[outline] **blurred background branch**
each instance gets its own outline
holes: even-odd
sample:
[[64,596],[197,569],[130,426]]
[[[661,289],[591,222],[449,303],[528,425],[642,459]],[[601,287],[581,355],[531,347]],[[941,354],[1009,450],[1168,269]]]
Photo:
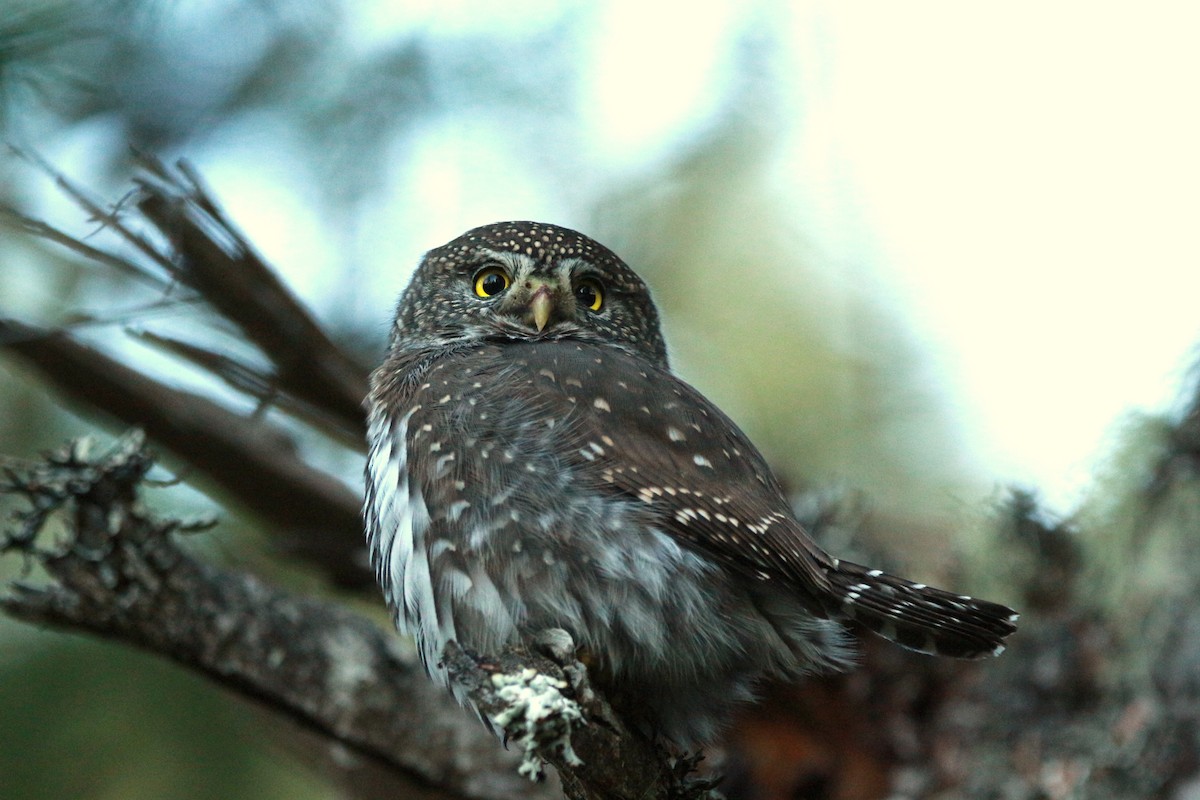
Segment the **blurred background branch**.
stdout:
[[[230,224],[200,186],[186,176],[187,167],[173,175],[153,159],[143,159],[144,175],[137,199],[126,211],[107,212],[85,201],[93,220],[110,222],[119,236],[139,252],[146,263],[132,264],[115,255],[87,249],[104,263],[128,265],[124,272],[150,276],[167,290],[177,282],[191,288],[217,315],[236,327],[267,361],[260,365],[245,363],[196,343],[145,333],[143,338],[213,374],[263,407],[270,405],[295,414],[315,430],[361,447],[367,370],[338,348]],[[280,535],[284,549],[306,559],[343,586],[373,586],[373,579],[361,558],[360,500],[342,481],[305,463],[291,434],[260,415],[244,417],[202,396],[174,389],[73,339],[67,332],[41,331],[19,322],[0,318],[0,343],[24,358],[62,392],[128,424],[144,426],[151,436],[217,484],[229,499],[263,518]],[[61,244],[63,236],[38,221],[11,209],[6,214],[21,227]],[[56,181],[78,199],[85,196],[60,175]]]

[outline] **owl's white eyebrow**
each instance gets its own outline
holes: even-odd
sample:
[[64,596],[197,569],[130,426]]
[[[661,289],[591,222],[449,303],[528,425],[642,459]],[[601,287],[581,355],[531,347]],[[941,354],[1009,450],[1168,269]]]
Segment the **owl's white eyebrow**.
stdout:
[[561,260],[556,271],[565,277],[570,278],[576,269],[583,268],[582,274],[587,274],[591,272],[591,263],[583,258],[575,257],[568,257]]
[[490,257],[496,262],[508,268],[514,281],[523,270],[527,271],[533,269],[536,265],[535,261],[526,254],[512,251],[496,251],[488,250]]
[[603,273],[597,270],[592,262],[586,259],[578,257],[569,257],[562,260],[556,271],[566,284],[572,284],[584,277],[590,277],[600,282],[604,287],[606,291],[615,291],[619,293],[619,289],[612,286],[604,277]]

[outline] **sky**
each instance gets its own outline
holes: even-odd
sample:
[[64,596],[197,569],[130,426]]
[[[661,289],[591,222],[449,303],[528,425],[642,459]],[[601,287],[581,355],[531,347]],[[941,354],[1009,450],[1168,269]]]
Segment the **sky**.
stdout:
[[1200,328],[1193,301],[1200,293],[1200,147],[1200,110],[1194,100],[1200,53],[1193,43],[1200,12],[1184,4],[874,4],[868,20],[860,5],[825,5],[831,69],[828,103],[820,111],[835,149],[849,166],[851,191],[899,300],[973,415],[981,449],[1008,479],[1031,480],[1062,508],[1087,481],[1128,411],[1165,409],[1177,398]]
[[[1177,399],[1200,332],[1195,302],[1200,295],[1200,106],[1195,101],[1200,65],[1200,7],[1178,4],[1008,3],[829,3],[796,3],[776,10],[793,87],[785,93],[801,102],[787,164],[818,249],[837,259],[866,259],[888,296],[917,333],[966,416],[976,449],[1000,481],[1038,486],[1059,509],[1070,509],[1130,412],[1163,410]],[[636,150],[662,138],[668,119],[632,132],[627,120],[652,120],[663,87],[644,78],[647,64],[630,63],[628,79],[608,82],[605,102],[629,104],[607,118],[627,121],[612,132],[613,146]],[[673,119],[686,119],[704,107],[702,84],[715,72],[705,64],[675,63],[668,78],[691,103],[673,110]],[[627,18],[608,27],[609,35],[632,26],[643,3],[617,3]],[[728,27],[721,11],[698,27],[704,37]],[[635,44],[648,38],[645,30],[627,35]]]
[[[1200,104],[1196,104],[1200,8],[1186,3],[1102,4],[1080,2],[688,4],[684,15],[676,5],[617,0],[597,10],[583,105],[593,116],[592,160],[617,173],[635,171],[712,115],[729,60],[729,31],[762,18],[777,32],[785,96],[797,102],[792,138],[781,161],[817,249],[839,259],[864,259],[939,367],[975,438],[974,447],[1000,480],[1039,485],[1052,505],[1069,509],[1129,412],[1163,410],[1176,401],[1200,331],[1195,299],[1200,298]],[[498,25],[488,3],[459,2],[454,13],[407,3],[405,25]],[[548,4],[530,1],[525,15],[505,6],[504,20],[537,20]]]
[[[1069,510],[1128,413],[1165,410],[1178,398],[1200,329],[1195,307],[1200,291],[1200,113],[1195,84],[1200,72],[1200,7],[1185,3],[757,2],[656,3],[622,0],[593,4],[475,0],[378,0],[357,4],[347,46],[364,53],[414,29],[438,36],[553,29],[566,8],[583,9],[587,32],[575,56],[581,64],[576,106],[588,123],[576,157],[588,168],[580,181],[626,181],[664,159],[720,113],[721,98],[736,90],[729,67],[750,30],[768,31],[773,73],[788,121],[771,167],[814,251],[871,279],[879,293],[910,326],[967,424],[970,445],[998,482],[1039,486],[1053,507]],[[403,156],[385,167],[422,202],[400,196],[360,222],[353,244],[372,285],[369,313],[386,325],[395,292],[420,253],[487,219],[542,218],[572,225],[578,212],[539,185],[488,128],[432,120],[403,143]],[[261,119],[222,131],[185,155],[198,162],[235,219],[311,301],[337,300],[339,245],[319,236],[317,186],[298,164],[286,132]],[[72,174],[69,145],[53,155],[61,168]]]

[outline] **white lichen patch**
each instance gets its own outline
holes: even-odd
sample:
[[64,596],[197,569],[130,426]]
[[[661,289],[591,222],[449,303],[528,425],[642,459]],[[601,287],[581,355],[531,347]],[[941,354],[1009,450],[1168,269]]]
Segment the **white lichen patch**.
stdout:
[[491,679],[499,698],[507,704],[506,708],[492,717],[493,721],[507,732],[511,739],[523,748],[523,758],[518,772],[532,780],[539,780],[543,773],[542,753],[559,753],[568,764],[576,767],[582,763],[572,748],[570,737],[572,730],[583,721],[582,711],[577,703],[562,693],[568,684],[529,668],[517,673],[504,673],[493,675]]

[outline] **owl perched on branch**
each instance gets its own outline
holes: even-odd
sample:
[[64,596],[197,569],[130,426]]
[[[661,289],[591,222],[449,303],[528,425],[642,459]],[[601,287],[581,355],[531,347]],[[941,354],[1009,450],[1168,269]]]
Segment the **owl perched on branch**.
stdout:
[[689,747],[712,739],[736,704],[750,699],[755,682],[766,676],[788,678],[847,667],[851,654],[840,622],[852,620],[909,649],[962,659],[998,655],[1017,618],[1010,608],[918,584],[825,554],[797,521],[777,479],[747,436],[716,406],[670,371],[656,308],[642,279],[606,247],[572,230],[535,222],[509,222],[479,227],[426,254],[398,305],[388,355],[371,380],[366,516],[369,550],[381,585],[400,629],[413,635],[428,672],[447,681],[438,661],[448,640],[485,655],[549,628],[563,628],[588,655],[594,677],[644,730]]

